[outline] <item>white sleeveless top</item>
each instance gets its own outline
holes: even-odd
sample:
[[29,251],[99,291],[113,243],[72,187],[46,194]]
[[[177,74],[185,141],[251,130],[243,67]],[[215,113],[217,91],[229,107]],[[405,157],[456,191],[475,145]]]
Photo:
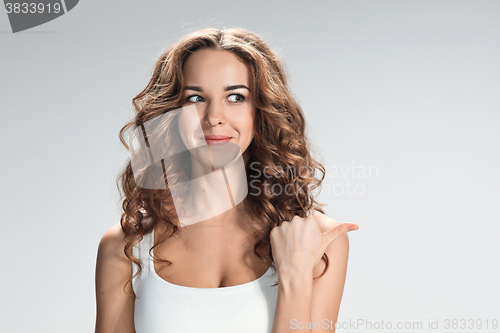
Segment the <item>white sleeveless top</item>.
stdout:
[[[134,317],[136,333],[234,333],[271,333],[278,293],[278,286],[272,286],[279,281],[271,266],[263,276],[251,282],[234,286],[215,288],[197,288],[182,286],[170,283],[160,277],[155,271],[152,258],[148,251],[153,245],[154,233],[152,232],[143,236],[143,240],[132,249],[135,257],[140,259],[143,265],[143,269],[139,275],[132,280],[133,289],[136,295]],[[134,276],[138,270],[138,266],[132,262]]]

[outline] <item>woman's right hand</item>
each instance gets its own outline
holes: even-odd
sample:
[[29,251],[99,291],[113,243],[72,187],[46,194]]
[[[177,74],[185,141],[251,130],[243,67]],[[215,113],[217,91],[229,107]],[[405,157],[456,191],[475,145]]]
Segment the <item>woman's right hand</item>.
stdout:
[[304,219],[296,215],[290,222],[284,222],[279,226],[274,227],[271,232],[271,243],[273,258],[276,263],[280,275],[284,274],[286,275],[303,274],[312,275],[313,269],[320,261],[328,246],[341,236],[359,228],[357,224],[350,222],[339,223],[333,219],[317,211]]

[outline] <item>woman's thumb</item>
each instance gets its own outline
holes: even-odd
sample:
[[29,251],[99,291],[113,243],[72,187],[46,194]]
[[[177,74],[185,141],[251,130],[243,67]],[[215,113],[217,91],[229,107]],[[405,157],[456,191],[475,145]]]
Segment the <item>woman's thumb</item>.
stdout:
[[324,233],[326,237],[327,243],[328,246],[330,244],[334,241],[341,236],[346,235],[349,231],[358,230],[359,228],[360,227],[356,224],[351,222],[345,222],[341,223],[337,226],[329,230]]

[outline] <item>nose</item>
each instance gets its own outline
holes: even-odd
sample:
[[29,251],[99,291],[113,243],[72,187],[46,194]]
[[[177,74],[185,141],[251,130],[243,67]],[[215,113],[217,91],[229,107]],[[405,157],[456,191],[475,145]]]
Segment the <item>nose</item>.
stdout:
[[224,125],[226,121],[223,110],[224,106],[222,104],[218,105],[215,103],[209,103],[205,111],[205,117],[204,122],[210,126],[213,127]]

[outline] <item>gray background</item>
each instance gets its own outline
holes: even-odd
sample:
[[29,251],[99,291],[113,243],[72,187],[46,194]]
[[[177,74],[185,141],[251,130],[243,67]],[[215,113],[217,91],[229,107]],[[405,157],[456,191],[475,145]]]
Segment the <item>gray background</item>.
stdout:
[[[439,320],[441,330],[447,319],[500,319],[499,219],[500,73],[500,1],[252,1],[105,1],[82,1],[64,16],[23,33],[11,34],[5,9],[0,9],[1,195],[2,228],[1,319],[1,332],[93,332],[95,316],[94,276],[97,247],[103,232],[119,221],[120,207],[114,181],[128,154],[118,139],[118,131],[132,115],[131,100],[146,84],[151,67],[162,50],[188,32],[205,27],[243,27],[258,34],[283,56],[290,70],[292,87],[306,114],[310,134],[329,173],[320,199],[328,205],[326,213],[339,221],[354,221],[361,229],[350,234],[350,263],[338,321],[422,322],[425,332],[429,321]],[[351,173],[371,166],[372,174]],[[364,326],[338,331],[365,332]]]

